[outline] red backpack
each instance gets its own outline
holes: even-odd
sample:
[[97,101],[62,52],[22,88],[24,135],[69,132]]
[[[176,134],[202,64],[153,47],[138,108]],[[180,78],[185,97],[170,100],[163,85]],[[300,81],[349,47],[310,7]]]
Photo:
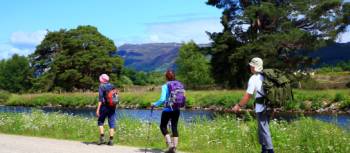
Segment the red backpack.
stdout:
[[119,99],[118,94],[114,91],[117,90],[112,84],[102,84],[102,88],[104,92],[103,91],[104,96],[103,94],[105,100],[105,104],[110,107],[114,108],[119,103]]
[[107,102],[108,106],[113,107],[117,107],[115,106],[119,103],[119,99],[118,94],[117,95],[114,91],[113,93],[113,90],[110,90],[107,94],[107,95],[106,99],[107,97]]

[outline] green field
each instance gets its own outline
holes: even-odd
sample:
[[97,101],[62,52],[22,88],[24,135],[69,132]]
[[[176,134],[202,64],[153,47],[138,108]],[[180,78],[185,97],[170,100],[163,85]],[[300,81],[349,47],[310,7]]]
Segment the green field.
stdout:
[[[12,94],[1,92],[0,95],[0,104],[12,106],[21,106],[40,107],[44,106],[75,107],[95,107],[97,103],[97,93],[92,92],[84,93],[63,93],[59,94],[55,93],[27,94]],[[350,107],[350,91],[345,89],[341,90],[294,90],[294,101],[289,103],[285,108],[285,110],[309,110],[313,111],[322,108],[333,107],[337,110],[348,110]],[[213,90],[211,91],[189,91],[186,93],[187,99],[187,107],[195,109],[212,108],[217,110],[228,109],[239,101],[242,96],[244,91],[240,90]],[[146,108],[150,106],[152,102],[157,101],[161,93],[157,92],[122,92],[120,95],[121,99],[121,103],[120,107],[125,108]],[[253,108],[253,100],[248,104],[247,108]]]
[[[248,153],[261,151],[258,143],[256,131],[257,131],[256,120],[253,119],[245,121],[239,120],[232,116],[221,116],[211,121],[207,120],[199,120],[189,123],[185,123],[181,120],[179,126],[180,141],[179,150],[188,152],[207,153]],[[270,124],[275,151],[279,153],[311,152],[324,153],[346,153],[350,152],[350,133],[340,128],[335,125],[307,118],[301,118],[300,120],[289,123],[282,121],[273,120]],[[98,131],[95,119],[53,113],[45,114],[39,111],[35,111],[31,114],[21,113],[0,113],[0,132],[3,133],[63,139],[75,140],[85,142],[96,142],[98,138]],[[123,118],[117,122],[115,143],[122,145],[137,146],[143,148],[149,141],[148,145],[156,149],[164,149],[165,145],[159,129],[157,123],[152,123],[150,133],[151,137],[150,141],[147,140],[147,132],[148,124],[134,119]]]

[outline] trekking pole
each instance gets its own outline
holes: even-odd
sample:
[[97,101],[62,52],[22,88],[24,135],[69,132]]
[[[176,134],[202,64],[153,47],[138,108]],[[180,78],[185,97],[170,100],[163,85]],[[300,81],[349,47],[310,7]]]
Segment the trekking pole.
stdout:
[[145,153],[147,152],[147,148],[150,141],[149,142],[150,136],[150,132],[151,124],[151,120],[153,112],[154,107],[151,107],[151,112],[150,116],[148,120],[148,124],[147,135],[147,143],[145,149]]

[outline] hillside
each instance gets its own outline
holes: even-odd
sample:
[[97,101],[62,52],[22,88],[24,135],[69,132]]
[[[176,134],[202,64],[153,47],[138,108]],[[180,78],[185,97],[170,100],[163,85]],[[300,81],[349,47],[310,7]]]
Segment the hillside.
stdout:
[[[125,61],[125,67],[132,68],[139,71],[163,71],[169,68],[175,68],[175,61],[178,54],[179,49],[182,45],[179,43],[151,43],[147,44],[125,44],[119,47],[116,54],[122,57]],[[309,56],[316,57],[320,58],[319,62],[316,67],[326,64],[331,65],[335,64],[340,61],[346,61],[350,60],[350,42],[342,44],[337,43],[333,44],[310,53]],[[201,44],[200,47],[209,46],[208,44]]]
[[132,68],[139,71],[162,71],[167,69],[168,68],[175,68],[175,61],[178,54],[179,49],[182,45],[178,43],[151,43],[149,44],[127,44],[120,46],[117,52],[117,55],[121,56],[125,61],[124,65],[127,67]]
[[319,57],[320,59],[318,64],[316,65],[317,67],[323,65],[333,65],[341,61],[349,61],[350,59],[350,41],[349,43],[345,43],[341,44],[342,43],[336,43],[320,49],[314,52],[311,52],[309,55],[312,57]]

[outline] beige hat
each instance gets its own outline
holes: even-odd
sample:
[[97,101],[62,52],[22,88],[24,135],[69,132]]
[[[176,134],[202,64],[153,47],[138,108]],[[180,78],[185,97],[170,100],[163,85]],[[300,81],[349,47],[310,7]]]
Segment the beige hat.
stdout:
[[255,68],[253,69],[257,72],[261,72],[263,69],[263,60],[261,58],[257,57],[256,57],[252,59],[251,60],[249,64],[251,66]]

